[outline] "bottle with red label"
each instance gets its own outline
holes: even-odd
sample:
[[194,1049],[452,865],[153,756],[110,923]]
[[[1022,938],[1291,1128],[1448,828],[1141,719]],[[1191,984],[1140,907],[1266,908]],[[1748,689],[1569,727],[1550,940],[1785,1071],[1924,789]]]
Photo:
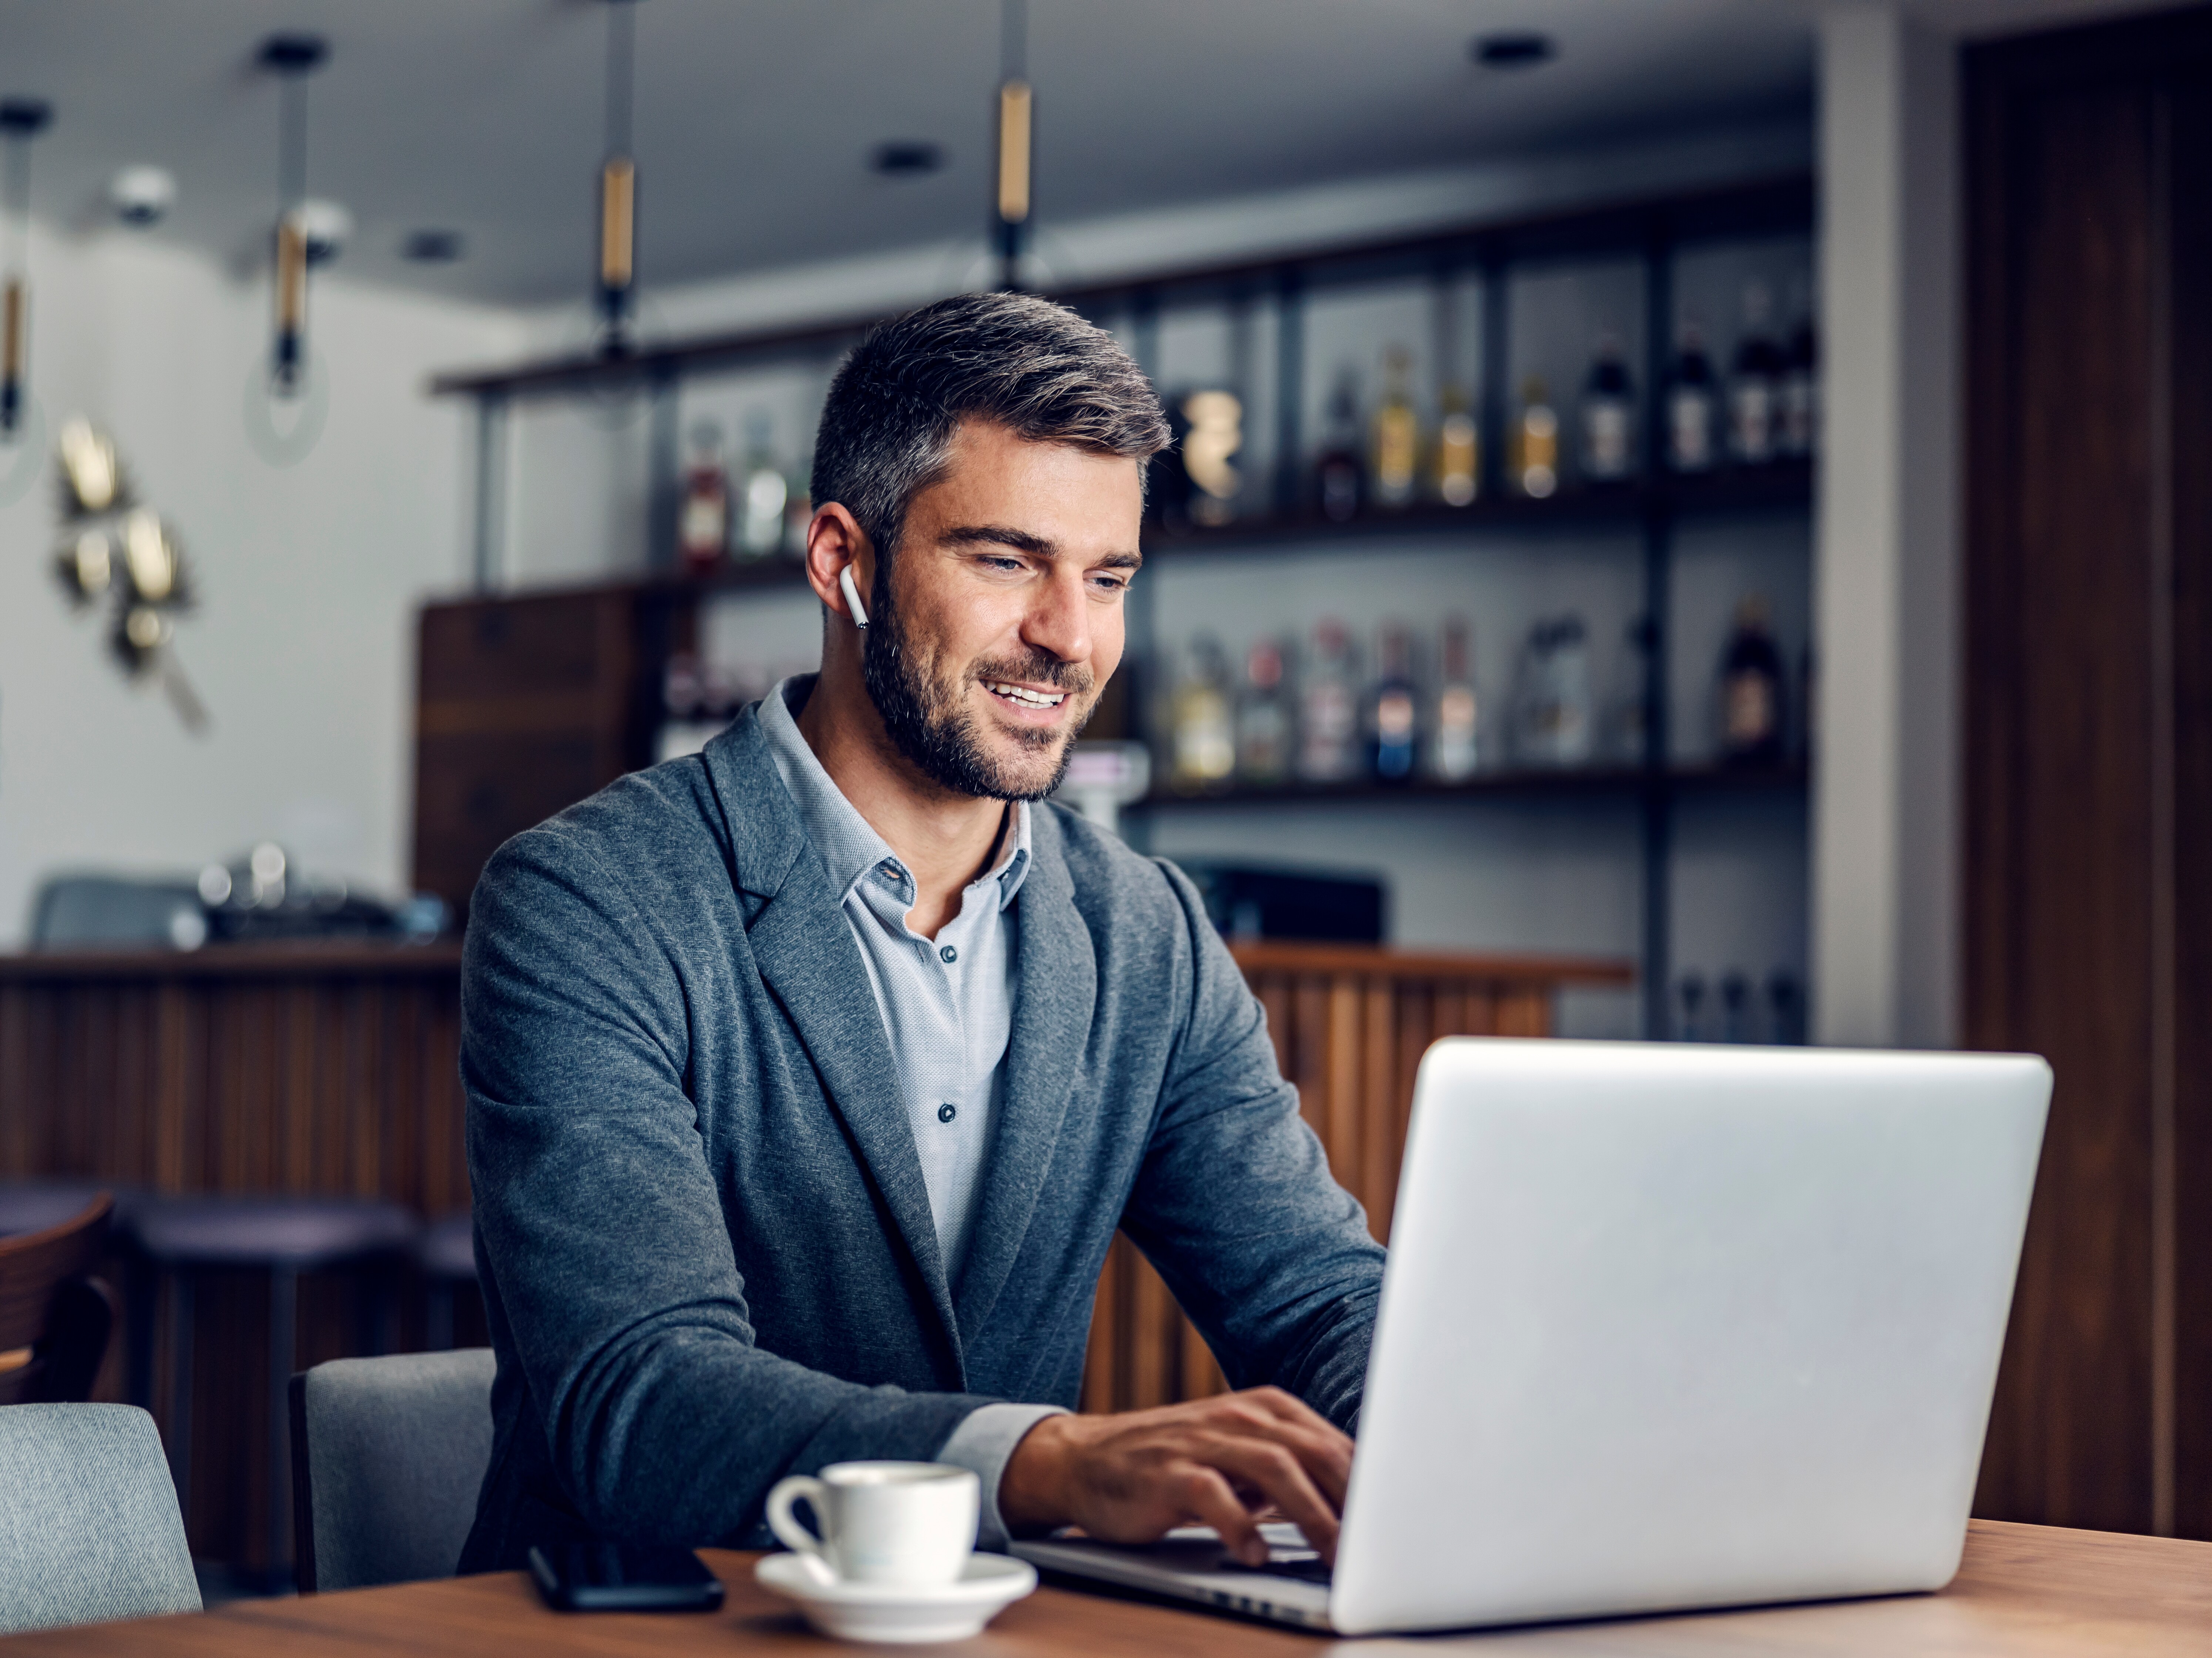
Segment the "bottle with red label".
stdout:
[[694,575],[705,575],[723,563],[728,553],[731,524],[730,484],[722,458],[723,434],[720,426],[703,421],[691,432],[691,457],[686,470],[678,528],[678,554],[684,571]]
[[1785,757],[1784,676],[1783,659],[1770,630],[1767,605],[1762,595],[1749,594],[1738,605],[1734,629],[1723,654],[1718,686],[1719,759],[1723,765],[1742,768],[1779,765]]

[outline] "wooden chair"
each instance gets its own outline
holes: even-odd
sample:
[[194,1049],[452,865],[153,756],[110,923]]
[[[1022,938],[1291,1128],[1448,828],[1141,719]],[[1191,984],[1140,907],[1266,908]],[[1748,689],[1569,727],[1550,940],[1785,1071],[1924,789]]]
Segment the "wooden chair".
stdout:
[[93,1273],[105,1244],[113,1200],[102,1192],[75,1217],[40,1231],[0,1239],[0,1406],[26,1403],[82,1403],[88,1400],[115,1322],[115,1299],[108,1286]]

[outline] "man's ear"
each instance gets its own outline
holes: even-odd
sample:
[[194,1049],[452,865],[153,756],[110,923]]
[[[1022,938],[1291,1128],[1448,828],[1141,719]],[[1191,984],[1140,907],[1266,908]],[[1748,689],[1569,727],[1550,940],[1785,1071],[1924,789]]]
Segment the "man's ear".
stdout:
[[[805,560],[809,584],[825,607],[861,629],[868,624],[861,595],[872,592],[873,553],[868,537],[848,510],[838,502],[828,502],[817,508],[807,528]],[[849,602],[845,584],[852,581],[854,590]]]

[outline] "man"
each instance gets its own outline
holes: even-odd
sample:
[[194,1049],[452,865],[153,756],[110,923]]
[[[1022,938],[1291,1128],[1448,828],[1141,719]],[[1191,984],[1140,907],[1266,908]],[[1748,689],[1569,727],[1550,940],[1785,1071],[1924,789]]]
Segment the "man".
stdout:
[[[479,1260],[497,1366],[495,1449],[463,1569],[515,1567],[531,1546],[592,1536],[696,1545],[751,1540],[776,1479],[850,1459],[944,1460],[979,1473],[986,1547],[1069,1523],[1127,1542],[1201,1521],[1255,1564],[1267,1557],[1254,1515],[1273,1504],[1332,1553],[1382,1265],[1358,1206],[1334,1183],[1275,1063],[1261,1012],[1184,877],[1044,802],[1123,650],[1123,595],[1139,565],[1144,467],[1168,435],[1151,386],[1107,334],[1038,299],[988,295],[940,302],[874,331],[832,382],[817,440],[806,572],[826,610],[821,673],[787,680],[696,756],[630,776],[503,847],[477,887],[467,938],[462,1048]],[[1074,1416],[1096,1279],[1117,1225],[1152,1260],[1243,1393],[1126,1416]]]

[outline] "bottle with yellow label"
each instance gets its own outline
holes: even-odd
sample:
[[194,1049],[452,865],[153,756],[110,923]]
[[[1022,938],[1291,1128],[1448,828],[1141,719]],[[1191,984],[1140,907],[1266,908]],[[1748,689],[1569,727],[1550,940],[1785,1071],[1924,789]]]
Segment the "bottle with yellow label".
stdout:
[[1370,422],[1370,474],[1374,502],[1383,508],[1400,508],[1411,504],[1415,495],[1419,444],[1419,425],[1409,392],[1411,355],[1403,346],[1392,346],[1385,355],[1384,391]]
[[1548,403],[1545,385],[1533,376],[1522,384],[1522,407],[1514,427],[1511,474],[1521,493],[1532,498],[1547,498],[1556,491],[1559,480],[1559,434],[1557,414]]
[[1438,397],[1439,418],[1433,454],[1433,486],[1436,498],[1445,505],[1462,507],[1474,501],[1480,489],[1480,434],[1465,392],[1456,385],[1448,385]]

